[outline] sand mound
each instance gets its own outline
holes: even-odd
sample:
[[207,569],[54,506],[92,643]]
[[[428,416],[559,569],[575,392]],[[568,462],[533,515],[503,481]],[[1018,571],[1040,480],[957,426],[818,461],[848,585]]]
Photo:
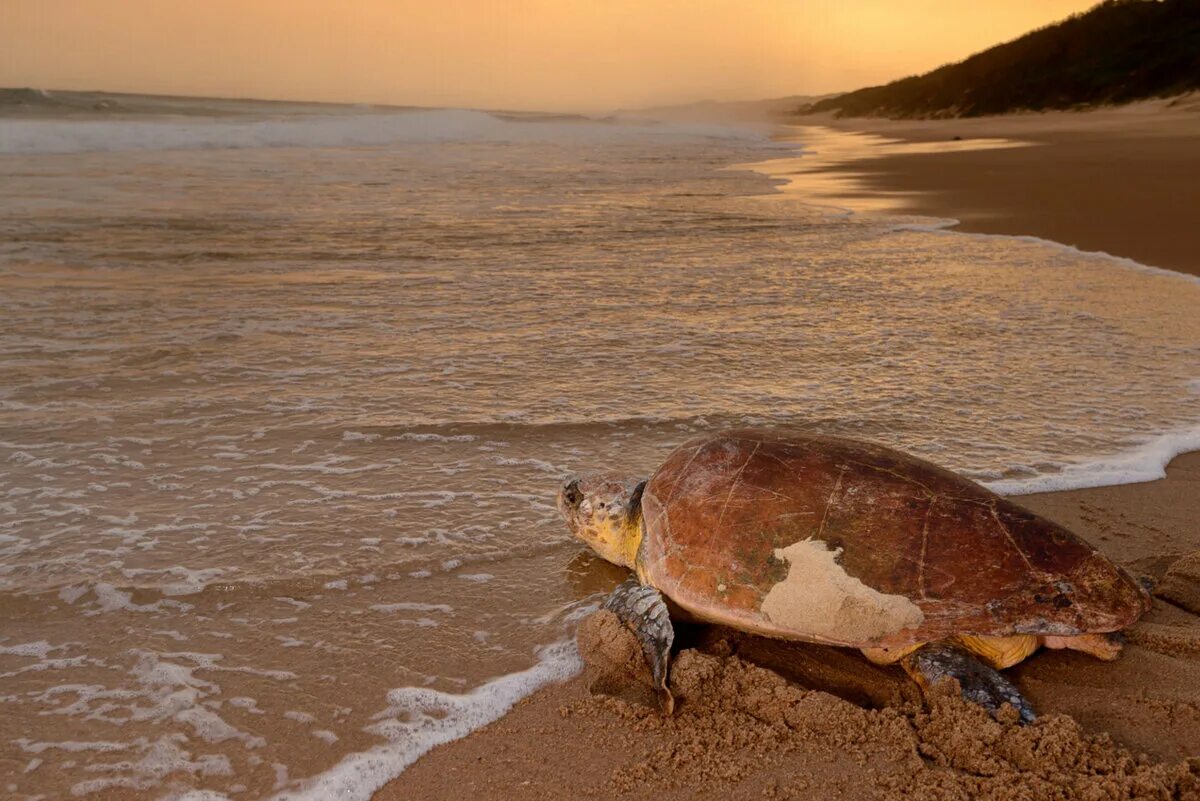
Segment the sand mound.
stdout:
[[1160,587],[1156,589],[1156,594],[1164,598],[1194,614],[1200,614],[1200,550],[1188,554],[1175,561],[1167,571]]
[[[569,713],[591,717],[601,727],[627,727],[630,733],[649,734],[650,749],[642,758],[615,768],[609,790],[638,797],[657,787],[708,793],[738,783],[743,791],[753,787],[765,798],[838,797],[948,799],[1200,799],[1200,759],[1160,765],[1114,745],[1107,737],[1086,734],[1073,719],[1060,715],[1045,716],[1031,727],[993,720],[985,711],[962,702],[952,684],[939,688],[925,704],[903,701],[897,706],[869,710],[827,693],[801,688],[770,670],[746,662],[719,641],[701,650],[685,649],[675,658],[670,683],[679,703],[675,717],[665,718],[637,702],[653,698],[636,640],[610,612],[600,612],[583,623],[578,642],[588,668],[584,679],[592,690],[618,693],[619,699],[599,697],[574,704]],[[805,771],[788,769],[803,761]]]

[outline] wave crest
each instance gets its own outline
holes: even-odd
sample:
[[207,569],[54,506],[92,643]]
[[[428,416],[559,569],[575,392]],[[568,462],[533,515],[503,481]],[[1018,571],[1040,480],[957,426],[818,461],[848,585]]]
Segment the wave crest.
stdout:
[[383,113],[331,114],[264,118],[162,117],[131,119],[6,119],[0,127],[0,154],[52,154],[149,150],[189,150],[300,147],[356,147],[449,142],[515,142],[557,140],[602,140],[626,136],[668,135],[720,139],[740,139],[768,143],[764,130],[696,124],[630,124],[612,120],[549,116],[517,116],[470,110],[413,110]]

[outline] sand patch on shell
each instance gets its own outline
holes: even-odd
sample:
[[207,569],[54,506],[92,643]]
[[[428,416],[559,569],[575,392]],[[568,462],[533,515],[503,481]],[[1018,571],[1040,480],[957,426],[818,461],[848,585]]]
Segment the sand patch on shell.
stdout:
[[848,574],[837,561],[840,549],[829,549],[824,541],[808,539],[775,551],[776,558],[788,561],[789,569],[786,578],[774,585],[764,598],[761,609],[773,623],[832,642],[871,642],[919,625],[924,619],[921,609],[906,596],[884,594]]

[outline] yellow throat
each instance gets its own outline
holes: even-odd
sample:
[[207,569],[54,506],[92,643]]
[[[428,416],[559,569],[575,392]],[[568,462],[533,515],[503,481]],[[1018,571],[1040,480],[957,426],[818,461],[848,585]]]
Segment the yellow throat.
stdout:
[[594,522],[589,528],[589,543],[594,551],[603,558],[612,563],[636,570],[636,556],[642,540],[641,515],[636,514],[627,519],[608,517]]

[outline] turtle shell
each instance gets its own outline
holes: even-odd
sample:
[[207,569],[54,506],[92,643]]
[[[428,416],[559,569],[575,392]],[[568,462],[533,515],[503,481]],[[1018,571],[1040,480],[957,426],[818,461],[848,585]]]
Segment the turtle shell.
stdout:
[[701,437],[678,447],[647,482],[642,497],[643,537],[636,564],[638,575],[696,617],[775,637],[857,647],[892,647],[968,633],[983,636],[1034,634],[1066,636],[1118,630],[1134,622],[1150,605],[1149,595],[1131,576],[1074,534],[967,479],[912,456],[871,443],[802,433],[744,429]]

